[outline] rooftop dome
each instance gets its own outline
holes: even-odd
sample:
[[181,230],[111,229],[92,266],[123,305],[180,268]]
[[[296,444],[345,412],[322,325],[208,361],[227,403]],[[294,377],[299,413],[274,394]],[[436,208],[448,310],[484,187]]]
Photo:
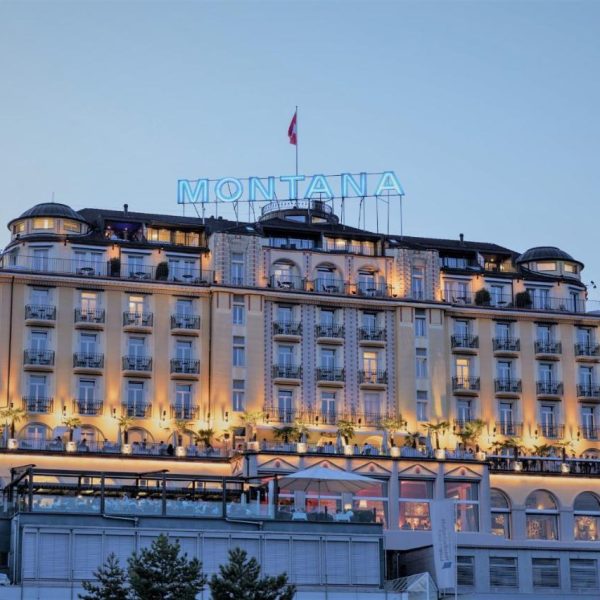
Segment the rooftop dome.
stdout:
[[64,218],[86,223],[85,219],[81,215],[65,204],[57,203],[40,203],[27,210],[17,218],[10,221],[9,226],[15,221],[23,219],[39,217]]
[[551,246],[541,246],[528,249],[516,259],[516,263],[519,264],[531,262],[548,260],[553,261],[565,261],[583,264],[574,259],[571,255],[557,247]]

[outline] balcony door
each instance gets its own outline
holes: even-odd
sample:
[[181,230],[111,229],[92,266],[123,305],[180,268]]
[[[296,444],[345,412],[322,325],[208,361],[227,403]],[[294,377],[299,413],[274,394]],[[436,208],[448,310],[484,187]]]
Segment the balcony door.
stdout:
[[513,403],[509,402],[499,402],[499,415],[501,428],[501,432],[505,435],[514,435],[513,429],[514,425],[514,410]]
[[96,354],[97,342],[97,338],[96,334],[82,333],[80,336],[80,352],[84,355],[92,355]]
[[31,304],[37,306],[47,306],[49,303],[49,290],[45,289],[35,288],[31,290]]
[[365,424],[374,424],[379,418],[381,414],[381,398],[380,394],[376,393],[365,393],[364,399]]
[[587,367],[579,366],[579,382],[582,387],[586,389],[591,389],[594,383],[594,372],[593,367]]
[[93,410],[96,393],[95,392],[96,383],[94,380],[84,379],[79,380],[78,399],[79,412],[82,414],[90,414]]
[[466,358],[457,358],[455,363],[456,375],[458,381],[462,383],[468,384],[470,375],[470,359]]
[[179,317],[183,317],[190,316],[192,312],[192,301],[185,299],[177,299],[176,304],[176,315]]
[[554,404],[542,404],[540,408],[540,422],[543,429],[545,433],[552,433],[556,425],[556,409]]
[[363,351],[363,355],[362,359],[363,365],[363,369],[366,375],[375,375],[378,370],[378,353],[375,351]]
[[46,376],[36,375],[31,375],[29,379],[29,384],[28,388],[30,400],[36,402],[45,399],[47,396],[47,380]]
[[278,363],[279,367],[288,368],[293,367],[293,347],[289,345],[279,345],[277,351]]
[[457,400],[457,416],[460,423],[464,423],[468,422],[472,420],[472,405],[470,400]]
[[510,339],[511,335],[511,330],[510,332],[511,325],[508,323],[496,323],[495,328],[495,334],[497,339],[506,341],[506,340]]
[[283,423],[291,423],[293,420],[293,395],[292,391],[286,390],[279,390],[278,397],[278,413],[279,421]]
[[337,422],[336,393],[334,392],[322,392],[321,397],[321,408],[322,424],[334,424]]
[[41,331],[32,331],[31,336],[31,349],[33,353],[42,353],[46,351],[48,346],[48,333]]
[[533,308],[538,309],[546,309],[550,308],[550,293],[549,289],[543,288],[531,288],[527,291],[529,291],[531,299],[533,304]]
[[292,307],[286,306],[278,306],[277,311],[277,319],[280,324],[289,324],[293,322],[293,311]]
[[512,378],[512,361],[498,361],[497,366],[497,376],[499,381],[503,383],[508,383]]
[[128,416],[137,417],[145,416],[145,391],[143,382],[129,382],[127,390],[127,410]]
[[192,359],[192,342],[188,341],[177,341],[176,346],[176,356],[177,360],[184,361],[188,361]]
[[177,418],[182,419],[191,418],[192,414],[192,386],[188,384],[176,384],[175,409],[177,414]]
[[34,248],[33,250],[33,254],[32,269],[35,271],[48,271],[49,261],[49,253],[48,249]]
[[323,348],[321,351],[321,368],[328,371],[333,371],[336,367],[336,350],[331,348]]
[[588,348],[592,346],[592,334],[591,329],[587,328],[579,328],[577,331],[577,342],[584,348]]
[[358,283],[359,291],[364,294],[373,294],[376,290],[376,278],[374,272],[358,272]]
[[137,316],[141,316],[144,312],[145,302],[144,296],[140,296],[130,295],[128,301],[128,307],[129,313]]
[[596,421],[596,411],[595,407],[591,406],[583,406],[581,409],[581,419],[582,427],[584,431],[584,436],[588,439],[595,439]]
[[80,297],[80,301],[81,311],[82,315],[92,315],[96,312],[98,304],[98,298],[97,293],[93,292],[86,292],[82,291]]
[[454,331],[455,335],[463,339],[470,334],[470,326],[469,321],[465,320],[454,320]]
[[537,337],[538,341],[544,344],[550,344],[553,340],[553,331],[551,325],[537,325]]

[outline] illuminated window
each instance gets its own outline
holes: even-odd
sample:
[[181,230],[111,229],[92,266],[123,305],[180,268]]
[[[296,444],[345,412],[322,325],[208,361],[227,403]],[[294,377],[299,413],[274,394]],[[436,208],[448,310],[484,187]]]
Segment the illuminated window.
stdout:
[[[381,482],[377,482],[370,486],[359,491],[354,494],[352,506],[352,519],[360,522],[376,522],[386,524],[388,523],[388,502],[387,483]],[[346,506],[341,509],[346,509],[350,507]]]
[[243,412],[245,409],[245,380],[233,380],[232,401],[232,410],[236,412]]
[[445,481],[445,498],[455,500],[456,506],[456,518],[455,527],[457,532],[474,532],[479,531],[479,500],[478,496],[479,486],[478,482],[466,481]]
[[556,263],[554,262],[538,262],[537,265],[537,270],[540,271],[556,271]]
[[63,223],[63,227],[65,231],[70,232],[79,233],[81,229],[80,223],[79,223],[75,221],[69,221],[65,220]]
[[17,234],[25,232],[26,227],[24,221],[16,222],[13,226],[13,234]]
[[564,266],[564,271],[568,273],[572,273],[575,274],[578,272],[577,267],[576,265],[568,263],[565,263]]
[[495,535],[506,538],[510,538],[510,505],[508,500],[504,493],[493,488],[490,492],[491,514],[491,532]]
[[430,511],[430,501],[433,497],[433,480],[403,479],[399,481],[399,528],[403,530],[431,530]]
[[54,229],[54,219],[50,218],[41,217],[33,219],[33,228],[36,229],[41,230]]
[[584,541],[596,541],[600,540],[600,499],[593,492],[583,492],[576,497],[574,504],[575,523],[574,530],[574,539]]
[[526,501],[526,534],[528,539],[554,540],[558,540],[558,506],[553,495],[546,491],[542,490],[536,490],[529,495]]

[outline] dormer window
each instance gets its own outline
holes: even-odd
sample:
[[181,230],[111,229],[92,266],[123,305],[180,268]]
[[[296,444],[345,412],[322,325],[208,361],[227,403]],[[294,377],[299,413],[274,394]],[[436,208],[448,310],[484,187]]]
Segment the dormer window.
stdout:
[[80,223],[73,221],[69,221],[65,220],[63,223],[63,227],[66,232],[73,233],[80,233],[81,229],[81,227]]
[[38,230],[48,230],[54,228],[54,219],[51,218],[42,217],[38,218],[33,218],[33,229]]
[[13,234],[17,234],[24,233],[26,229],[25,222],[21,221],[13,225]]
[[442,264],[444,267],[458,269],[466,269],[468,265],[468,259],[464,257],[442,257]]
[[577,266],[573,264],[568,263],[564,263],[564,270],[566,273],[577,274],[578,272]]
[[557,267],[556,263],[554,262],[538,262],[537,265],[537,270],[540,271],[556,271]]

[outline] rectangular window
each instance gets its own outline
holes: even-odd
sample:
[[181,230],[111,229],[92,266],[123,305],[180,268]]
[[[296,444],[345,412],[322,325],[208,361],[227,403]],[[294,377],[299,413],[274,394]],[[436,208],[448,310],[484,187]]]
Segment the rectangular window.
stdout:
[[293,392],[290,390],[279,390],[278,395],[278,418],[281,423],[292,423],[294,419],[293,402]]
[[192,315],[192,299],[182,299],[180,298],[176,300],[176,314],[178,318],[183,318]]
[[31,291],[31,304],[38,306],[45,306],[49,304],[50,298],[50,293],[48,289],[40,288],[33,288]]
[[559,559],[547,558],[532,558],[533,589],[537,589],[560,588],[560,563]]
[[48,271],[49,263],[49,253],[48,249],[43,248],[34,248],[32,252],[33,257],[32,264],[32,270],[37,271]]
[[41,353],[46,351],[48,346],[48,333],[45,331],[31,331],[31,338],[30,347],[33,352],[37,352]]
[[570,559],[569,564],[570,568],[571,590],[589,593],[593,591],[598,591],[599,587],[598,580],[597,561],[594,559]]
[[333,424],[337,423],[336,394],[335,392],[327,392],[323,391],[321,394],[321,420],[323,425],[329,424]]
[[233,336],[233,366],[238,367],[244,367],[246,363],[245,358],[245,337],[241,336]]
[[509,323],[497,322],[495,325],[495,334],[497,339],[504,340],[510,339],[511,335],[511,324]]
[[420,300],[424,299],[424,267],[412,267],[411,288],[411,297],[414,299]]
[[474,556],[458,556],[457,558],[457,585],[463,587],[473,587],[475,584],[475,571]]
[[232,312],[232,320],[234,325],[245,325],[245,305],[244,296],[234,295],[233,299]]
[[364,400],[365,424],[374,424],[378,422],[381,414],[381,399],[380,394],[376,393],[364,393]]
[[78,398],[79,402],[84,404],[93,403],[95,395],[95,380],[87,379],[79,379],[79,385]]
[[332,370],[336,368],[336,362],[337,364],[336,355],[336,349],[332,348],[322,348],[321,353],[321,368],[325,370]]
[[490,582],[490,587],[495,588],[514,589],[518,588],[518,567],[517,558],[513,557],[497,557],[489,556]]
[[184,419],[186,415],[190,416],[192,403],[192,386],[189,384],[177,384],[175,392],[175,406],[178,413],[184,416],[180,417]]
[[32,375],[29,378],[29,395],[32,400],[36,400],[43,399],[47,397],[47,380],[46,376]]
[[97,346],[97,334],[87,333],[81,333],[80,338],[80,352],[85,355],[92,355],[96,354]]
[[426,316],[415,316],[415,323],[414,321],[415,329],[415,337],[426,337]]
[[232,253],[231,258],[231,285],[244,285],[244,276],[245,272],[244,253]]
[[179,339],[176,343],[176,357],[178,360],[187,361],[192,359],[193,350],[192,341],[179,341]]
[[90,292],[82,291],[80,294],[80,303],[82,316],[84,315],[94,317],[98,306],[98,294],[95,292]]
[[130,295],[128,298],[128,312],[132,314],[141,316],[144,312],[145,299],[144,296]]
[[33,228],[38,230],[47,229],[54,229],[54,221],[52,218],[40,217],[33,220]]
[[556,271],[556,263],[554,262],[538,262],[537,265],[537,270],[540,271]]
[[430,480],[404,479],[399,481],[399,527],[403,530],[413,530],[422,531],[431,529],[430,514],[430,501],[433,497],[433,490],[434,482]]
[[245,380],[233,380],[232,389],[232,410],[235,412],[243,412],[245,409]]
[[416,413],[417,421],[422,422],[428,422],[428,392],[420,390],[416,392],[417,399],[416,402]]
[[415,361],[416,369],[416,377],[419,379],[427,378],[427,350],[424,348],[416,348],[416,357]]
[[127,381],[127,415],[133,417],[145,417],[146,412],[144,382]]
[[475,532],[479,531],[479,512],[478,483],[470,481],[445,481],[445,498],[455,500],[456,504],[456,531],[461,532]]

